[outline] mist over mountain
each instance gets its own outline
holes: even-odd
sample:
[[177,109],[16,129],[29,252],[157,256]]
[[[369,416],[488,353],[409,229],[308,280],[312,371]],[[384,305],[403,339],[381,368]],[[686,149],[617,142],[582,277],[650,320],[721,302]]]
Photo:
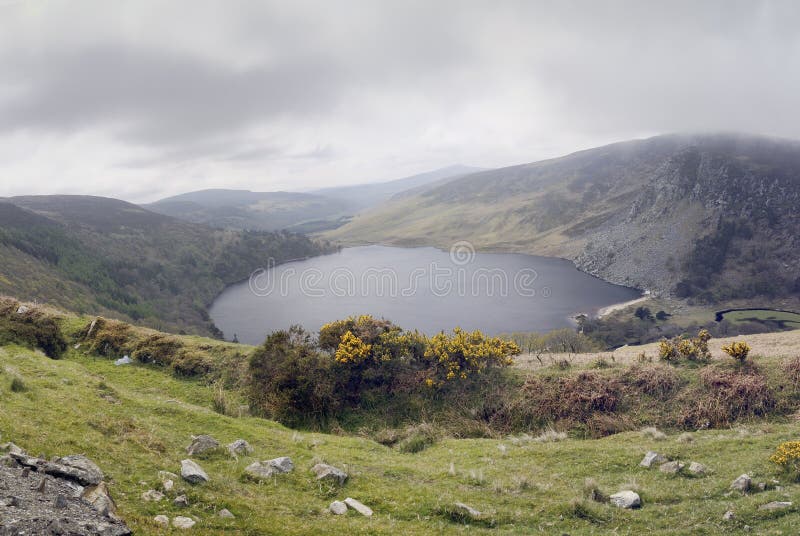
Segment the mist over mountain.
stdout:
[[800,142],[739,134],[705,134],[701,135],[670,135],[613,144],[549,160],[471,174],[430,190],[394,200],[356,217],[353,221],[325,236],[348,243],[376,242],[400,245],[430,244],[446,248],[458,240],[469,240],[482,249],[524,252],[572,259],[580,268],[611,281],[674,296],[712,301],[759,296],[776,296],[799,291],[800,261],[797,253],[800,222],[796,209],[800,200]]

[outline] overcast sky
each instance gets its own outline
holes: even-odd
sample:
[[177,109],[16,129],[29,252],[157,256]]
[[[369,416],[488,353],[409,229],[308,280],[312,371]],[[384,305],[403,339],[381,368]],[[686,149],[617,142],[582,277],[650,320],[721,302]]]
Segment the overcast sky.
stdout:
[[613,141],[675,131],[733,130],[800,138],[800,1],[603,1],[569,2],[432,0],[296,1],[0,0],[0,196],[41,193],[85,193],[145,202],[180,192],[212,187],[301,190],[324,186],[393,179],[457,163],[490,167],[533,161]]

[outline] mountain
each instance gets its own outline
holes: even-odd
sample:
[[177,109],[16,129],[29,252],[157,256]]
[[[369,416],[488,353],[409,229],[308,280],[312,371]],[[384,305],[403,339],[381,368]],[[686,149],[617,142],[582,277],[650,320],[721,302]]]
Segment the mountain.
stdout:
[[326,250],[324,246],[297,235],[282,233],[230,231],[217,230],[154,213],[132,204],[113,199],[83,196],[32,196],[0,199],[0,294],[13,294],[29,300],[41,300],[82,312],[102,313],[124,319],[136,320],[146,325],[206,334],[217,333],[205,309],[226,285],[246,278],[255,269],[266,266],[270,257],[278,262],[318,254]]
[[407,190],[422,187],[479,170],[471,167],[456,165],[427,173],[387,182],[328,188],[308,193],[292,192],[255,192],[243,190],[210,189],[177,195],[143,206],[148,210],[194,223],[199,223],[222,229],[260,230],[286,230],[306,234],[334,229],[344,224],[355,214],[364,209],[389,199],[394,195]]
[[480,168],[460,165],[453,165],[444,168],[408,177],[385,182],[325,188],[314,191],[313,193],[348,202],[361,210],[386,201],[398,194],[411,190],[424,188],[445,182],[463,176],[484,170]]
[[796,209],[800,200],[800,142],[735,134],[669,135],[608,145],[549,160],[472,174],[413,195],[400,197],[355,217],[353,221],[325,235],[343,243],[381,243],[403,245],[434,245],[446,248],[457,241],[468,240],[480,249],[538,254],[572,259],[579,268],[613,282],[652,290],[658,293],[707,302],[762,296],[781,296],[800,292],[800,216]]
[[316,221],[335,222],[355,212],[355,206],[347,201],[307,193],[285,192],[254,192],[243,190],[210,189],[183,194],[161,200],[143,207],[148,210],[195,223],[205,224],[218,228],[253,230],[276,230],[305,225]]

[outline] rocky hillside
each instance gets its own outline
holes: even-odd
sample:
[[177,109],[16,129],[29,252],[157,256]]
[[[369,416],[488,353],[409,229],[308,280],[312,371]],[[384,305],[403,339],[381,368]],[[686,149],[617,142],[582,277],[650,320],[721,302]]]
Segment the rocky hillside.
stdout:
[[738,135],[671,135],[610,145],[573,154],[561,158],[473,174],[410,197],[399,198],[362,215],[326,236],[347,243],[377,242],[401,245],[431,244],[446,248],[458,240],[469,240],[478,248],[572,258],[581,269],[614,282],[707,302],[737,298],[784,295],[800,291],[800,261],[798,255],[800,220],[795,208],[800,200],[800,142]]
[[0,292],[59,305],[83,312],[94,312],[136,321],[154,327],[208,334],[215,333],[205,309],[226,285],[244,279],[255,269],[265,266],[270,258],[279,262],[326,252],[324,247],[306,238],[286,233],[224,231],[184,222],[148,211],[126,202],[104,198],[77,196],[34,196],[0,200]]

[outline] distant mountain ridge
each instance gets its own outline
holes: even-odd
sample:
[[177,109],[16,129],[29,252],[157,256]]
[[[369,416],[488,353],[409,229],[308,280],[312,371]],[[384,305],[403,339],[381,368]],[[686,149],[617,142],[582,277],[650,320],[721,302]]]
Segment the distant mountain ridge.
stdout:
[[245,190],[213,189],[191,192],[174,196],[142,206],[148,210],[195,223],[202,223],[213,227],[246,230],[278,230],[285,229],[295,232],[308,233],[335,228],[345,223],[359,211],[387,200],[394,195],[412,188],[420,188],[481,169],[457,165],[422,174],[386,182],[327,188],[309,192],[256,192]]
[[557,256],[574,260],[577,266],[604,279],[669,295],[713,301],[760,296],[778,296],[800,292],[800,216],[795,208],[800,205],[800,142],[735,134],[670,135],[609,145],[549,160],[472,174],[411,196],[400,197],[360,215],[348,224],[325,235],[340,242],[447,246],[459,240],[469,240],[478,248]]
[[16,295],[28,300],[41,300],[70,309],[134,320],[147,325],[204,334],[217,334],[206,308],[226,285],[246,278],[254,270],[268,265],[270,258],[278,262],[320,254],[330,249],[304,237],[283,233],[217,230],[154,213],[120,200],[87,196],[26,196],[0,199],[0,294]]

